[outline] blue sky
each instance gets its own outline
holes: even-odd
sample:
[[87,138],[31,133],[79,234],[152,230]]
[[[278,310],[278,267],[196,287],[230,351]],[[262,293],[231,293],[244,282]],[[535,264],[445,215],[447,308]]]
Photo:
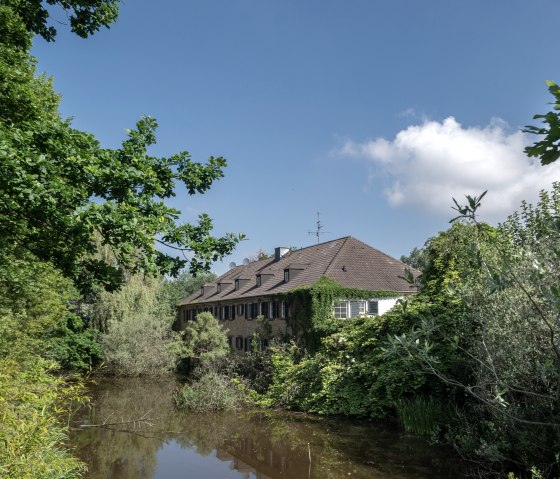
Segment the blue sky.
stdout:
[[[158,142],[151,153],[163,156],[187,149],[200,162],[212,155],[229,159],[225,176],[204,196],[188,197],[181,189],[173,202],[188,222],[204,211],[214,219],[216,233],[244,232],[250,239],[239,245],[235,253],[214,269],[224,273],[230,261],[239,262],[261,249],[270,253],[275,246],[308,246],[317,240],[307,232],[314,229],[318,210],[325,226],[323,240],[351,235],[397,258],[447,226],[452,214],[450,198],[490,190],[483,205],[483,218],[494,223],[513,211],[522,199],[534,200],[538,191],[560,177],[560,166],[541,167],[523,156],[523,146],[532,140],[519,132],[519,127],[532,123],[532,114],[546,111],[550,98],[544,80],[560,80],[560,65],[557,60],[557,20],[560,16],[558,0],[351,0],[196,0],[136,0],[123,3],[118,23],[84,41],[61,27],[54,45],[37,38],[33,44],[39,71],[53,75],[56,90],[62,94],[61,114],[74,117],[74,126],[94,133],[105,147],[118,147],[128,129],[144,114],[158,118]],[[65,22],[64,16],[55,12],[55,19]]]

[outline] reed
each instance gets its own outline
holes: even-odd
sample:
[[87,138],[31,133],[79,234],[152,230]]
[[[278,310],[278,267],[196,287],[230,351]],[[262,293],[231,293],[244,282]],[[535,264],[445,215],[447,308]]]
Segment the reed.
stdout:
[[405,431],[413,434],[422,435],[432,435],[440,424],[445,420],[446,412],[441,402],[431,397],[419,396],[412,398],[399,400],[395,406],[398,418]]

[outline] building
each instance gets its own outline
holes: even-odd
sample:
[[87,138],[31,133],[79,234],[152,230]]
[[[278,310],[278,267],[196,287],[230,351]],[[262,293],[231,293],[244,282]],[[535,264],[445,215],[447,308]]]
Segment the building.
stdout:
[[395,305],[398,299],[415,292],[415,288],[402,278],[407,265],[352,237],[348,236],[301,249],[276,248],[274,257],[259,260],[233,267],[213,283],[203,285],[200,290],[186,297],[178,305],[178,325],[180,330],[200,312],[209,311],[228,328],[228,341],[234,350],[250,350],[252,336],[257,326],[255,319],[260,315],[269,320],[271,336],[297,336],[303,334],[308,326],[302,316],[314,315],[308,300],[307,310],[301,299],[306,293],[310,297],[324,292],[329,314],[341,320],[359,315],[375,315],[385,313]]

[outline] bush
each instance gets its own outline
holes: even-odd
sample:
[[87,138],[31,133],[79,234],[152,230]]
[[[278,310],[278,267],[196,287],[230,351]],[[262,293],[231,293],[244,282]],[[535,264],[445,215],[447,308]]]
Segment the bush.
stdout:
[[69,412],[71,401],[83,400],[84,388],[79,382],[66,382],[63,378],[55,376],[49,371],[57,365],[48,362],[37,356],[30,355],[27,351],[14,351],[14,357],[0,359],[0,416],[2,425],[0,429],[0,476],[7,479],[50,479],[60,478],[71,479],[81,477],[81,472],[85,471],[85,465],[73,457],[65,445],[67,428],[59,422],[60,416]]
[[189,384],[185,384],[178,392],[176,396],[176,403],[181,409],[191,412],[199,412],[228,411],[240,409],[248,404],[248,393],[247,389],[241,381],[237,379],[233,379],[214,371],[207,371],[200,376],[197,380]]
[[198,314],[195,320],[189,322],[183,334],[184,342],[183,354],[191,360],[193,365],[200,365],[208,367],[226,356],[230,350],[227,340],[227,332],[211,313],[207,312],[203,312]]
[[106,325],[106,331],[100,336],[103,347],[103,355],[109,372],[123,376],[157,375],[169,373],[174,370],[181,354],[181,337],[171,329],[175,318],[174,313],[160,299],[158,294],[161,282],[155,278],[144,278],[140,276],[132,276],[127,283],[120,291],[113,293],[101,292],[95,306],[95,323]]

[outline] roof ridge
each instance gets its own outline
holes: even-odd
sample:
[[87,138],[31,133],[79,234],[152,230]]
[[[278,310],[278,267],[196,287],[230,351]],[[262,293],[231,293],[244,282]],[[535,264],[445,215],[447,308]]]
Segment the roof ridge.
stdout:
[[[352,236],[348,235],[346,236],[334,239],[320,243],[303,247],[300,248],[293,251],[294,252],[302,251],[302,250],[306,249],[313,248],[324,245],[331,242],[334,242],[342,240],[346,240]],[[292,253],[292,251],[289,252]]]
[[344,239],[338,250],[333,256],[331,259],[331,260],[325,269],[325,270],[323,273],[323,275],[327,276],[327,272],[338,255],[343,247],[351,237],[352,236],[348,236],[340,239]]

